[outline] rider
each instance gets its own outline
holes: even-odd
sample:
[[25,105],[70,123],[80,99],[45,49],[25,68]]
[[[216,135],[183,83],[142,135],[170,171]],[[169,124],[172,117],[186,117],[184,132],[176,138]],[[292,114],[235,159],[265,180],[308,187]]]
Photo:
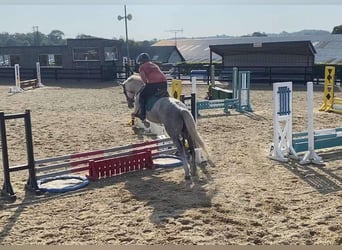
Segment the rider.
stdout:
[[146,116],[146,110],[145,103],[148,98],[155,95],[164,96],[168,97],[169,95],[167,91],[167,79],[166,77],[159,67],[159,66],[152,62],[148,53],[141,53],[137,58],[137,63],[139,66],[139,73],[145,85],[139,96],[140,114],[135,115],[145,122]]

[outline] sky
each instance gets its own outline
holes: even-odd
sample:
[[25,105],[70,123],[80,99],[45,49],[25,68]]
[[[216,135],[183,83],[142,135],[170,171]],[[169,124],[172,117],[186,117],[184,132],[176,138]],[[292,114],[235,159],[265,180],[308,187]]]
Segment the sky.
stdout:
[[83,34],[110,39],[126,38],[125,20],[118,20],[118,16],[124,16],[124,5],[126,5],[126,15],[131,14],[133,19],[127,21],[127,33],[130,40],[140,41],[158,39],[156,40],[180,37],[185,37],[189,38],[222,35],[240,36],[260,32],[271,33],[294,32],[306,29],[325,30],[331,32],[334,27],[342,24],[342,2],[338,0],[312,1],[300,0],[277,1],[265,0],[178,0],[169,1],[137,0],[126,1],[112,0],[0,0],[1,19],[0,26],[0,32],[17,33],[26,33],[33,32],[33,27],[38,25],[38,31],[47,34],[56,29],[61,31],[65,34],[65,38],[75,38],[78,34]]

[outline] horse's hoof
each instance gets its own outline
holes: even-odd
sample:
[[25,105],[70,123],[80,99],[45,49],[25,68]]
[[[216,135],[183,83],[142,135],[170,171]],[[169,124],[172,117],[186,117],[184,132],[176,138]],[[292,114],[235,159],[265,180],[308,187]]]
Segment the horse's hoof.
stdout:
[[207,167],[205,166],[209,165],[208,161],[203,161],[199,163],[199,166],[202,167]]

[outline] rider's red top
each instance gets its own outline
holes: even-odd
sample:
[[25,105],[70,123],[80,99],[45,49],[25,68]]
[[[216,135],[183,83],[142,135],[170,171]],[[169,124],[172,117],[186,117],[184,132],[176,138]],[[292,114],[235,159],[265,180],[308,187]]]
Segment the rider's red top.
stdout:
[[139,68],[140,75],[143,81],[147,84],[160,83],[167,82],[167,80],[164,74],[160,69],[159,66],[151,62],[144,62]]

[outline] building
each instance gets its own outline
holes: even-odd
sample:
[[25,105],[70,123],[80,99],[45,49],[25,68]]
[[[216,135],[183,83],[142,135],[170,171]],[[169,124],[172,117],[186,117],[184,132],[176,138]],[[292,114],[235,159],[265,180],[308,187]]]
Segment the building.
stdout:
[[[177,39],[177,48],[185,59],[187,63],[201,63],[205,65],[215,64],[220,65],[219,74],[222,79],[230,80],[231,76],[225,75],[231,75],[232,67],[239,67],[240,70],[248,70],[252,72],[252,82],[272,82],[280,80],[292,80],[295,82],[304,82],[315,79],[318,80],[324,77],[324,65],[336,65],[336,80],[342,79],[342,35],[325,34],[327,35],[313,35],[261,37],[240,37],[218,38],[188,39]],[[154,46],[165,46],[173,43],[173,40],[163,40],[154,44]]]
[[[342,64],[342,34],[329,34],[325,35],[302,35],[280,36],[258,37],[239,37],[217,38],[204,38],[182,39],[177,39],[177,48],[187,63],[209,63],[211,57],[212,62],[217,63],[222,63],[222,57],[215,53],[211,55],[210,46],[217,45],[251,44],[269,43],[276,42],[310,41],[316,51],[314,64]],[[165,46],[174,45],[174,40],[162,40],[155,43],[153,46]]]
[[0,47],[0,79],[8,75],[13,76],[9,73],[15,64],[19,64],[22,69],[23,78],[30,77],[33,68],[35,68],[36,62],[40,62],[42,77],[46,79],[52,78],[59,79],[92,79],[109,80],[113,78],[118,70],[118,67],[122,66],[122,49],[123,45],[121,41],[97,38],[91,38],[87,39],[67,39],[66,45],[58,46],[22,46]]
[[309,41],[289,41],[287,42],[261,42],[237,44],[221,45],[209,45],[210,52],[221,56],[223,67],[229,67],[264,66],[280,66],[303,67],[312,67],[314,64],[316,51],[311,42]]

